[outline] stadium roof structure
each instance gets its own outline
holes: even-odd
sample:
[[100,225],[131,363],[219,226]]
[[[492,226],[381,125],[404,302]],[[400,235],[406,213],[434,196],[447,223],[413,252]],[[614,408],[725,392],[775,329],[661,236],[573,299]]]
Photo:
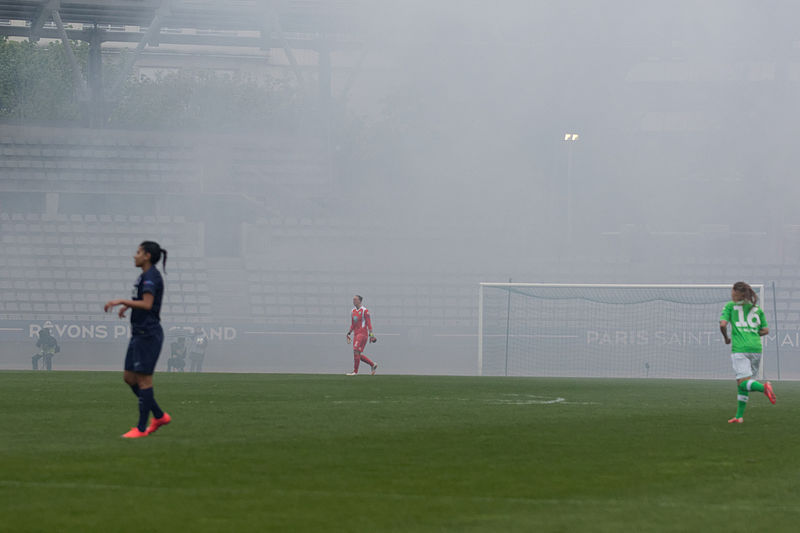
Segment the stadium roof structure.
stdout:
[[[293,34],[292,40],[295,47],[309,41],[309,37],[303,39],[302,34],[346,35],[355,32],[353,12],[362,3],[356,0],[103,0],[0,0],[0,19],[29,21],[27,27],[0,27],[0,34],[33,38],[60,38],[58,29],[44,27],[55,12],[65,24],[108,26],[135,26],[148,29],[155,21],[163,28],[188,28],[224,31],[264,31],[271,34],[276,32],[275,25],[287,34]],[[166,35],[158,41],[180,44],[244,45],[249,46],[250,42],[209,34],[202,35]],[[115,31],[103,36],[103,40],[124,42],[139,41],[143,35],[140,31]],[[89,41],[88,33],[92,30],[67,28],[69,38]]]
[[[362,41],[355,14],[365,0],[0,0],[0,19],[24,21],[24,25],[0,25],[0,36],[27,38],[37,42],[40,38],[84,41],[89,43],[89,79],[85,81],[70,47],[65,46],[65,59],[69,62],[76,84],[79,99],[97,104],[89,108],[100,108],[103,101],[114,101],[119,90],[145,47],[166,44],[232,47],[279,48],[283,49],[299,81],[303,79],[293,49],[310,49],[326,55],[337,49],[362,49]],[[134,51],[125,58],[118,76],[108,95],[102,95],[100,50],[103,42],[138,43]],[[167,28],[203,30],[189,33],[162,31]],[[320,68],[330,68],[329,57],[320,59]],[[320,80],[328,80],[331,76],[321,73]]]

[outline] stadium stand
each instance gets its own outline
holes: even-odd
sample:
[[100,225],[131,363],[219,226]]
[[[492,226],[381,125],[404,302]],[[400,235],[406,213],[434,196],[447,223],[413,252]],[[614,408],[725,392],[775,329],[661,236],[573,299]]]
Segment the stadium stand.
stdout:
[[0,142],[0,170],[2,190],[98,192],[177,192],[184,191],[199,180],[193,146],[167,135],[135,132],[110,132],[76,129],[4,126]]
[[[623,256],[588,254],[566,264],[544,258],[517,272],[492,274],[455,270],[429,273],[427,268],[349,270],[333,259],[332,268],[311,264],[300,270],[280,258],[288,243],[329,248],[332,257],[346,260],[354,226],[345,218],[273,217],[245,225],[249,234],[243,258],[225,266],[232,272],[238,267],[245,270],[247,304],[240,315],[268,324],[332,328],[342,326],[342,309],[356,290],[369,295],[369,303],[379,303],[382,327],[474,329],[477,319],[477,283],[486,279],[503,280],[510,274],[526,280],[623,283],[651,282],[642,266]],[[183,216],[19,213],[0,212],[0,234],[4,252],[0,258],[0,317],[9,320],[110,320],[100,310],[101,303],[112,295],[127,293],[135,275],[129,258],[144,233],[157,236],[171,254],[165,310],[175,322],[197,322],[208,318],[216,301],[242,295],[216,291],[209,279],[212,260],[206,259],[202,241],[202,222],[189,222]],[[791,262],[756,264],[753,260],[737,262],[700,253],[669,264],[674,277],[655,281],[669,283],[714,283],[742,278],[765,284],[775,280],[777,317],[780,324],[800,320],[800,278]],[[400,237],[376,228],[388,250],[398,245]],[[697,231],[698,240],[705,238]]]
[[378,307],[382,328],[401,327],[432,327],[469,328],[477,323],[477,287],[480,275],[455,275],[443,272],[436,274],[385,272],[350,272],[315,270],[267,270],[252,261],[247,263],[247,274],[250,287],[250,313],[270,323],[290,325],[313,325],[337,327],[347,323],[344,311],[356,290],[369,295],[368,308],[373,301]]
[[324,162],[324,148],[306,138],[301,144],[290,136],[283,138],[241,135],[173,135],[166,133],[8,126],[4,124],[0,138],[0,191],[46,191],[124,193],[182,193],[201,189],[211,192],[245,191],[250,194],[264,195],[279,187],[305,191],[318,197],[326,194],[330,176]]
[[172,286],[165,303],[166,309],[179,320],[189,321],[209,314],[210,302],[205,265],[199,240],[199,224],[186,221],[184,217],[62,214],[51,216],[44,214],[2,212],[0,216],[4,252],[0,260],[0,316],[8,320],[103,320],[102,303],[115,294],[127,294],[136,275],[130,257],[141,239],[142,223],[149,234],[157,235],[167,249],[172,249],[176,260],[169,263],[169,281]]

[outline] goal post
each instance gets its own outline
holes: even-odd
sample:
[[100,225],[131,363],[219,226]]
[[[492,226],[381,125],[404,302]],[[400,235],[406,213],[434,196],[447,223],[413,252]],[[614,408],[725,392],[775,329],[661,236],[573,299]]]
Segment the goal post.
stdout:
[[[478,375],[525,376],[639,378],[729,379],[733,376],[730,358],[730,345],[725,345],[718,326],[720,313],[730,298],[732,284],[593,284],[495,283],[480,283],[478,298]],[[758,377],[763,377],[765,363],[773,364],[772,355],[778,347],[774,336],[764,338],[764,353]],[[765,300],[764,284],[752,284],[768,322],[772,326],[772,308]]]

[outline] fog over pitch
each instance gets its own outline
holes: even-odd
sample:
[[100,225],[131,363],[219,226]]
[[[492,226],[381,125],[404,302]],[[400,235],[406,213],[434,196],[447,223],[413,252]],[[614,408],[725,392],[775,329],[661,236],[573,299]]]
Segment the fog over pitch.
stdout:
[[[662,283],[733,282],[740,278],[762,284],[774,280],[791,290],[794,280],[779,267],[799,259],[797,193],[798,55],[797,6],[786,3],[714,2],[567,2],[410,1],[344,2],[338,15],[360,46],[342,50],[331,44],[330,95],[319,75],[321,53],[297,51],[304,83],[299,85],[280,49],[270,50],[271,75],[308,109],[290,128],[225,123],[214,131],[164,129],[143,134],[168,144],[186,161],[186,179],[168,192],[117,194],[116,186],[98,183],[93,191],[73,190],[58,179],[49,185],[63,214],[183,217],[195,237],[190,247],[174,254],[175,277],[167,276],[167,304],[185,309],[207,294],[202,326],[228,332],[210,346],[208,368],[272,371],[344,371],[349,363],[344,337],[352,294],[363,294],[381,341],[371,353],[390,372],[473,373],[478,281]],[[45,191],[4,188],[2,207],[5,212],[47,210]],[[193,104],[209,117],[225,109],[225,99],[197,97]],[[93,313],[53,318],[58,325],[99,323]],[[202,67],[220,67],[220,58],[199,54],[192,60]],[[790,292],[780,302],[781,319],[793,321]],[[159,236],[168,250],[176,238],[142,230],[141,239]],[[185,326],[184,316],[165,308],[165,321]],[[107,292],[124,296],[130,287],[116,282]],[[32,333],[37,320],[23,320],[25,333]],[[320,33],[320,42],[339,36]],[[109,339],[117,325],[106,324]]]

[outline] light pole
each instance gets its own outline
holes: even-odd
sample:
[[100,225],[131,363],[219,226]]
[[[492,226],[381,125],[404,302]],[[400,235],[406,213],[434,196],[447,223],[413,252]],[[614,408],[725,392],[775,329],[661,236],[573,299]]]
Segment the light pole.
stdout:
[[567,251],[571,250],[572,240],[572,197],[571,190],[573,155],[574,144],[579,140],[579,134],[575,133],[566,133],[564,136],[564,142],[568,143],[567,152],[567,169],[566,212],[566,233]]

